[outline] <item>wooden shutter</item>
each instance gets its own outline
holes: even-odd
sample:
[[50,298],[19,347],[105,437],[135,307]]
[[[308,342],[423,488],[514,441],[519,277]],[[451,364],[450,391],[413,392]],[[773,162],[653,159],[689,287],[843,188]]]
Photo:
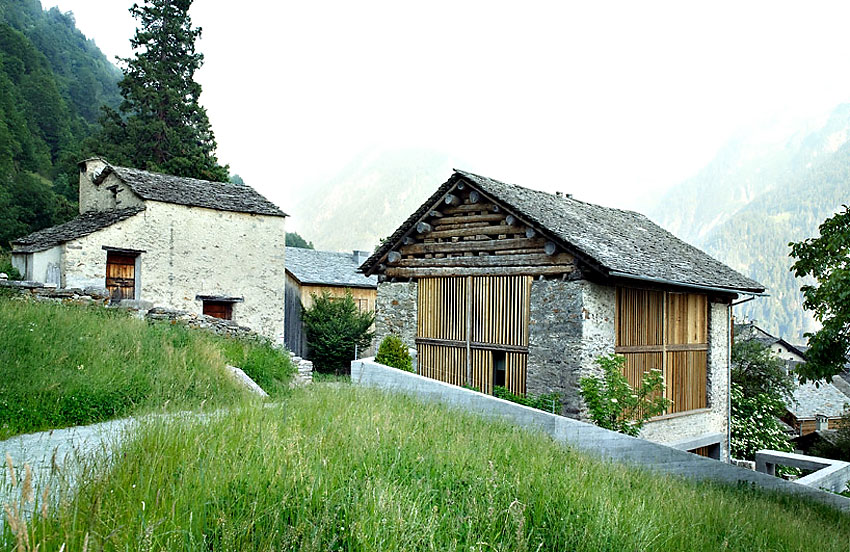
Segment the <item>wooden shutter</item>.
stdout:
[[421,375],[457,385],[469,384],[487,393],[493,392],[493,351],[505,353],[505,386],[516,394],[525,395],[526,383],[531,276],[478,276],[472,277],[422,278],[418,280],[418,308],[417,331],[418,368]]
[[131,255],[109,251],[107,253],[106,278],[106,287],[109,291],[113,301],[119,301],[122,299],[135,299],[135,269],[136,257]]
[[705,295],[625,288],[617,288],[616,331],[616,352],[625,356],[624,374],[632,386],[639,385],[643,374],[653,369],[661,370],[665,380],[665,396],[673,402],[665,414],[683,412],[707,407],[707,315],[708,301]]
[[209,301],[205,300],[203,303],[203,314],[205,315],[228,320],[232,320],[232,303],[224,301]]

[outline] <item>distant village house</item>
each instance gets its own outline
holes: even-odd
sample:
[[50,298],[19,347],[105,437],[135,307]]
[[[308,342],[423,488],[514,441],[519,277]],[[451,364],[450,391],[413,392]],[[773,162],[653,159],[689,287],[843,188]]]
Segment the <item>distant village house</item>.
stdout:
[[417,373],[456,385],[471,385],[491,394],[494,386],[503,386],[520,395],[558,392],[564,397],[563,415],[586,419],[588,415],[578,392],[579,378],[598,373],[595,358],[615,352],[626,356],[625,374],[634,385],[647,369],[662,370],[672,407],[644,428],[642,437],[717,458],[728,452],[729,413],[730,319],[732,302],[741,294],[762,294],[764,287],[673,236],[640,214],[586,203],[561,194],[552,195],[457,170],[361,267],[365,274],[379,276],[376,317],[377,340],[394,333],[417,350]]
[[50,283],[65,288],[105,288],[115,302],[142,307],[158,306],[231,319],[270,338],[282,340],[284,328],[285,213],[249,186],[222,182],[210,182],[115,166],[95,157],[80,163],[79,216],[64,224],[43,230],[13,241],[12,261],[26,279]]
[[349,291],[361,312],[374,311],[377,291],[377,276],[367,277],[358,271],[359,266],[369,257],[369,252],[356,250],[351,253],[344,253],[289,247],[287,251],[286,264],[286,324],[285,341],[287,348],[299,356],[309,358],[300,309],[310,307],[313,303],[312,296],[327,293],[332,297],[341,298]]

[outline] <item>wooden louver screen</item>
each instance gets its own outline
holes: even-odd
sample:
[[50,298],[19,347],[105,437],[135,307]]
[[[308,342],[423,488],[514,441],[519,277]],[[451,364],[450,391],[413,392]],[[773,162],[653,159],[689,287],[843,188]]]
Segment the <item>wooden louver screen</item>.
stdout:
[[517,394],[525,394],[528,342],[528,322],[530,306],[531,276],[476,276],[471,277],[422,278],[418,280],[418,302],[417,341],[419,374],[457,385],[471,385],[487,393],[492,393],[494,384],[494,361],[498,355],[504,355],[505,387]]
[[135,268],[136,258],[135,256],[109,251],[107,253],[106,276],[105,286],[109,291],[113,301],[119,301],[123,299],[135,299]]
[[624,373],[632,386],[637,385],[644,373],[652,369],[663,371],[665,382],[665,394],[672,402],[666,414],[684,412],[707,407],[708,300],[705,295],[686,293],[676,293],[628,288],[617,288],[616,352],[626,357]]

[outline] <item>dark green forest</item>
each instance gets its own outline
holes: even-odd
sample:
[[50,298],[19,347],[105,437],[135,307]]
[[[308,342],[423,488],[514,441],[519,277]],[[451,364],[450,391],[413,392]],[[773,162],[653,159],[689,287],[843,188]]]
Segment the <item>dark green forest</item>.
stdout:
[[122,75],[120,70],[110,63],[99,49],[77,29],[72,15],[62,13],[56,7],[44,12],[38,0],[3,0],[0,4],[0,248],[8,247],[10,240],[32,231],[68,220],[76,214],[78,170],[75,164],[84,157],[84,143],[97,129],[101,105],[116,107],[121,100],[117,84]]

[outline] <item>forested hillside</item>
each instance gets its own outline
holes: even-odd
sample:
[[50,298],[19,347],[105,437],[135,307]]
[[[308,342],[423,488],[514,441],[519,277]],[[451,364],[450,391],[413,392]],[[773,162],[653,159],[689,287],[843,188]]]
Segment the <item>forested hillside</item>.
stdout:
[[788,243],[816,235],[818,225],[850,200],[850,143],[847,138],[850,127],[850,106],[842,105],[835,109],[827,120],[807,130],[759,141],[736,140],[728,144],[711,163],[693,178],[670,191],[651,214],[652,218],[680,236],[767,286],[770,297],[756,299],[736,309],[736,314],[757,320],[760,326],[795,343],[804,343],[803,332],[815,329],[814,319],[802,309],[801,283],[789,270],[791,264]]
[[83,157],[83,142],[96,127],[101,104],[116,106],[120,100],[117,85],[122,73],[107,60],[97,47],[76,29],[73,17],[54,8],[44,12],[38,0],[1,0],[0,5],[0,247],[7,247],[9,240],[34,230],[65,221],[76,213],[77,175],[76,163]]

